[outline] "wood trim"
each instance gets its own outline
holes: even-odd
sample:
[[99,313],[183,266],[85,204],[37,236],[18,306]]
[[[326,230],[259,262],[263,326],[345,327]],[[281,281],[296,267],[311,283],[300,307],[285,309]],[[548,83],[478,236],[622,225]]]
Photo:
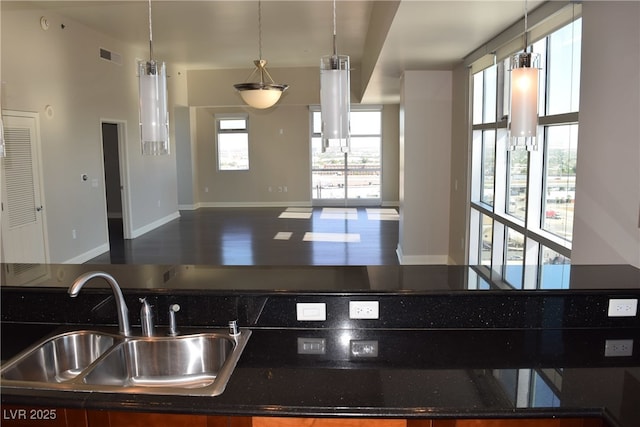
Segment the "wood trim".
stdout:
[[252,427],[407,427],[407,420],[401,419],[363,419],[351,418],[347,419],[341,418],[300,418],[278,417],[253,417]]

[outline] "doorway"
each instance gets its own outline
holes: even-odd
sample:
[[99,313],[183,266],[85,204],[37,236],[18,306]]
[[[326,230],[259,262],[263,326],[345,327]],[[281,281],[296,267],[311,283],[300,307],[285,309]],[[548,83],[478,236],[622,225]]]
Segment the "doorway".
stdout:
[[1,232],[1,241],[0,262],[9,263],[24,263],[43,264],[48,262],[49,258],[46,223],[44,212],[43,184],[41,174],[40,151],[40,129],[38,113],[3,111],[4,125],[3,135],[5,139],[6,157],[1,159],[0,224]]
[[112,251],[123,244],[125,239],[131,238],[130,219],[128,212],[126,176],[126,159],[123,138],[124,123],[112,121],[103,121],[101,125],[105,184],[105,192],[110,250]]

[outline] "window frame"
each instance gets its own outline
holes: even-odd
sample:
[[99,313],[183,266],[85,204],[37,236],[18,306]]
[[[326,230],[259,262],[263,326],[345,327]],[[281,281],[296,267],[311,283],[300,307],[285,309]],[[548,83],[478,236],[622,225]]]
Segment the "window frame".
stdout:
[[354,105],[352,104],[350,108],[350,114],[365,112],[374,112],[379,114],[380,124],[379,133],[355,133],[352,131],[350,137],[350,144],[352,144],[354,139],[365,138],[379,138],[379,143],[380,163],[379,168],[369,170],[372,172],[377,172],[379,177],[379,185],[380,189],[378,198],[361,198],[349,197],[348,186],[348,182],[344,189],[345,193],[343,198],[319,198],[314,196],[313,179],[313,175],[315,171],[320,170],[326,172],[332,172],[345,173],[348,181],[348,173],[351,169],[349,159],[351,153],[345,153],[345,160],[341,168],[329,169],[318,169],[314,168],[314,156],[313,143],[314,139],[321,139],[322,136],[320,131],[316,131],[315,127],[314,114],[320,115],[320,105],[309,105],[309,129],[310,133],[309,137],[310,151],[310,181],[312,184],[311,193],[311,199],[314,206],[332,205],[337,201],[342,200],[346,201],[351,206],[376,204],[380,203],[382,199],[383,179],[383,157],[384,153],[383,148],[384,123],[383,116],[383,105]]
[[[250,148],[249,125],[249,115],[246,113],[225,113],[223,114],[215,114],[215,151],[217,171],[222,172],[241,172],[250,170]],[[246,162],[246,167],[237,168],[225,167],[221,163],[222,157],[220,153],[221,141],[221,135],[242,135],[246,133],[246,148],[242,147],[245,152]],[[221,121],[232,121],[234,120],[243,120],[245,124],[244,128],[221,129]]]
[[[541,72],[541,95],[538,128],[538,151],[529,152],[527,164],[523,215],[514,215],[509,204],[511,200],[511,160],[513,156],[507,152],[508,136],[507,125],[509,82],[507,60],[494,60],[492,64],[486,62],[483,67],[469,67],[469,96],[471,160],[470,164],[469,227],[468,263],[474,265],[494,282],[501,282],[506,288],[535,289],[543,286],[543,254],[550,251],[558,255],[561,265],[571,258],[571,241],[545,230],[545,192],[548,186],[547,177],[547,134],[550,127],[579,125],[579,111],[548,115],[549,66]],[[508,235],[510,231],[524,235],[521,283],[509,284],[507,278]],[[494,157],[493,200],[491,204],[487,203],[483,192],[486,178],[483,164],[485,146],[484,139],[487,131],[495,131],[496,136]],[[581,31],[581,17],[575,15],[541,35],[535,45],[547,55],[543,62],[548,63],[552,35],[572,24],[572,38],[576,27]],[[489,265],[486,258],[483,218],[491,223],[491,260]],[[486,100],[486,87],[496,87],[496,95],[490,95],[491,103]],[[495,82],[486,83],[487,74],[495,77]],[[484,110],[489,106],[495,109],[495,114]],[[578,109],[571,98],[571,107]],[[542,50],[540,43],[545,43]],[[581,43],[581,36],[577,43]]]

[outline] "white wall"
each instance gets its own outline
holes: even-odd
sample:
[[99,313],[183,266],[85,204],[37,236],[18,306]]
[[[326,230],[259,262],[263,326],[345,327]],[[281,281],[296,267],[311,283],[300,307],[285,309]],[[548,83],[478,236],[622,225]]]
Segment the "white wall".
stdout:
[[583,2],[583,21],[579,140],[572,262],[576,264],[614,264],[627,263],[640,267],[640,38],[640,2],[600,2]]
[[452,71],[404,71],[401,84],[400,127],[400,216],[398,254],[401,264],[447,264],[449,260],[449,232],[450,172],[452,101]]
[[469,227],[468,222],[469,199],[468,184],[468,179],[470,163],[470,127],[466,124],[470,122],[469,105],[469,69],[462,63],[453,70],[452,113],[452,133],[451,156],[450,194],[449,249],[449,261],[453,264],[463,265],[467,263],[466,241]]
[[[193,176],[194,206],[295,206],[310,205],[312,201],[310,163],[310,124],[309,105],[319,104],[319,72],[317,68],[301,68],[269,70],[280,81],[291,85],[277,105],[267,110],[257,110],[245,107],[233,87],[233,83],[238,81],[238,75],[243,76],[248,70],[193,70],[188,72],[188,97],[196,127],[192,130]],[[249,117],[250,138],[249,145],[250,171],[218,171],[216,167],[214,114],[245,112]],[[382,204],[395,205],[398,201],[398,105],[385,105],[382,110],[383,154],[383,165]],[[358,103],[354,92],[358,91],[358,84],[352,80],[352,103]],[[285,186],[288,192],[279,192],[276,188]],[[274,191],[267,191],[270,185]]]
[[[2,52],[3,108],[40,113],[44,191],[44,210],[48,226],[51,262],[82,262],[104,251],[108,243],[100,120],[114,120],[125,124],[126,150],[133,232],[138,234],[177,215],[176,165],[175,155],[158,157],[141,157],[139,146],[137,84],[135,58],[147,55],[77,23],[47,11],[50,27],[46,32],[40,28],[40,17],[46,14],[42,11],[25,8],[18,2],[2,9]],[[122,54],[122,66],[99,59],[100,47]],[[48,104],[53,108],[54,116],[48,117],[43,111]],[[86,183],[79,179],[84,172],[90,177]],[[72,239],[72,230],[76,230],[77,239]]]

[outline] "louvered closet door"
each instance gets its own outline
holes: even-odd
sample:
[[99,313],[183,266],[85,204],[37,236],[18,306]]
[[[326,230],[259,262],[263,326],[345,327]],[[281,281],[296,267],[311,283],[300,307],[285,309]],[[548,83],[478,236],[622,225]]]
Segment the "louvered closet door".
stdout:
[[44,230],[37,150],[37,122],[34,116],[19,116],[7,114],[3,116],[4,122],[4,132],[7,156],[2,159],[2,261],[9,263],[46,263],[45,235]]

